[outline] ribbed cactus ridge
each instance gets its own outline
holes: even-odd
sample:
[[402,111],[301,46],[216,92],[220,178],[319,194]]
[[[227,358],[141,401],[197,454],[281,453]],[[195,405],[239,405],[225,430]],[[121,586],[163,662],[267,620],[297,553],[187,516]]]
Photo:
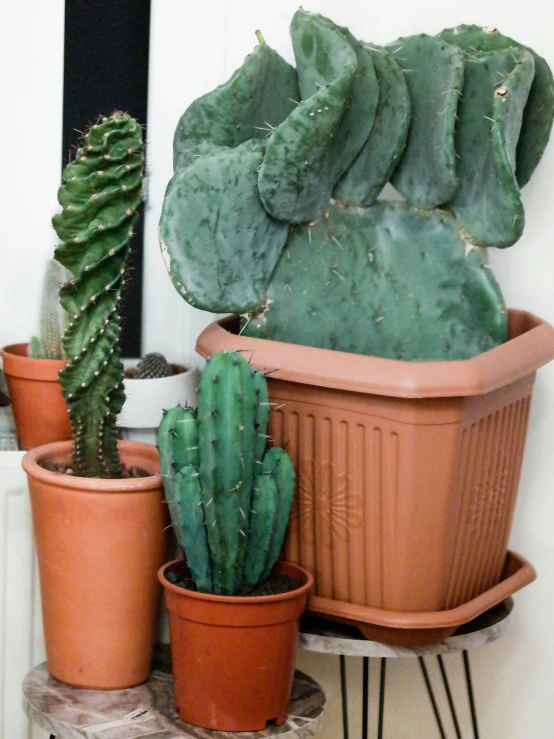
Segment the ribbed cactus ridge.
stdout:
[[70,277],[69,272],[56,260],[52,259],[47,262],[41,297],[40,310],[40,326],[39,337],[33,337],[30,343],[30,355],[34,358],[41,358],[59,360],[65,358],[62,342],[62,337],[68,321],[68,315],[61,305],[59,293],[61,287]]
[[155,352],[151,352],[142,357],[137,366],[132,379],[153,379],[164,378],[172,375],[173,371],[172,366],[168,363],[166,359],[162,354]]
[[270,573],[282,546],[291,506],[294,486],[294,472],[288,455],[281,449],[266,450],[269,404],[264,376],[253,369],[238,352],[219,352],[208,360],[198,389],[198,412],[178,407],[165,412],[158,430],[158,439],[166,497],[177,537],[186,554],[187,561],[198,590],[226,595],[249,591]]
[[56,249],[55,258],[73,274],[73,278],[60,289],[61,304],[71,317],[62,343],[70,364],[60,374],[60,381],[69,410],[74,442],[73,472],[78,476],[108,478],[120,477],[121,467],[117,446],[116,419],[125,399],[123,388],[123,367],[119,348],[120,320],[117,312],[123,286],[126,264],[142,198],[142,186],[145,158],[141,126],[127,114],[118,112],[102,119],[88,130],[74,160],[65,169],[58,199],[64,210],[51,220],[62,243]]
[[[169,184],[160,224],[161,245],[173,283],[186,301],[207,311],[242,313],[242,333],[260,338],[413,361],[468,359],[507,340],[507,312],[483,248],[510,246],[522,236],[525,217],[520,191],[543,156],[554,118],[554,81],[547,62],[533,51],[495,30],[490,32],[476,26],[459,26],[436,35],[416,34],[381,47],[360,40],[325,17],[300,10],[292,18],[291,33],[301,100],[278,125],[268,125],[268,137],[259,148],[255,184],[250,161],[241,152],[246,143],[216,148],[210,136],[181,158],[182,167]],[[229,107],[204,106],[206,131],[220,131],[233,122],[225,117]],[[389,180],[407,202],[375,202]],[[280,223],[287,243],[278,240],[274,231],[264,226],[264,209],[271,224]],[[251,64],[233,79],[249,79],[249,89],[257,90]]]

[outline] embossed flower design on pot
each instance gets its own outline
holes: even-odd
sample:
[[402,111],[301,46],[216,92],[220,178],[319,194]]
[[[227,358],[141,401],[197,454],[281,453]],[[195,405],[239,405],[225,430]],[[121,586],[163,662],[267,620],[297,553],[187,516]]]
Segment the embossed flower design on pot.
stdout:
[[496,522],[500,519],[504,512],[508,495],[509,473],[506,466],[501,465],[500,469],[495,476],[492,483],[487,480],[474,488],[473,493],[473,498],[470,510],[470,519],[472,524],[477,527],[485,520]]
[[331,548],[333,541],[350,542],[350,531],[362,525],[362,496],[352,491],[350,476],[344,471],[335,471],[333,464],[328,461],[318,463],[310,459],[304,459],[299,463],[297,493],[291,516],[295,518],[302,539],[309,544],[314,544],[315,530],[321,545]]

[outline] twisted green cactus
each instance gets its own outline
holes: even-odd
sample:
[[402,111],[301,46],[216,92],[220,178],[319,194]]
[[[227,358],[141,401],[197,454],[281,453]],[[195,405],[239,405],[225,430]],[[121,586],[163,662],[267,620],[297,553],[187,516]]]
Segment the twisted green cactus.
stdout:
[[[497,32],[468,25],[434,35],[418,34],[381,47],[360,41],[330,20],[299,9],[290,23],[300,98],[283,120],[273,117],[266,140],[221,140],[217,132],[230,122],[216,104],[204,109],[203,141],[181,155],[181,166],[168,187],[160,224],[161,245],[174,284],[188,302],[207,311],[241,313],[244,335],[406,360],[466,359],[502,343],[507,337],[507,309],[487,260],[486,247],[508,248],[522,236],[525,217],[520,191],[538,164],[546,146],[554,117],[554,82],[547,62],[531,50]],[[240,99],[258,99],[265,76],[252,77],[252,65],[245,65],[220,90],[241,82]],[[393,184],[406,202],[376,202],[387,180]],[[187,140],[187,111],[181,120],[180,140]],[[190,141],[199,141],[191,125]]]
[[268,577],[282,547],[293,498],[294,472],[290,459],[284,450],[277,448],[266,450],[269,403],[264,375],[252,369],[241,355],[235,352],[219,352],[208,360],[200,382],[198,394],[198,411],[178,406],[165,412],[158,430],[158,446],[167,502],[178,541],[185,553],[191,573],[199,591],[227,595],[248,592]]
[[73,472],[81,477],[119,478],[121,467],[117,446],[116,418],[124,402],[123,371],[119,347],[120,319],[117,312],[122,290],[130,244],[142,199],[142,184],[145,160],[141,126],[129,115],[118,112],[100,121],[88,130],[74,160],[65,169],[58,199],[63,211],[53,217],[53,225],[62,243],[56,249],[55,258],[74,275],[60,290],[60,302],[71,318],[63,338],[63,346],[70,363],[60,374],[60,380],[69,411],[74,442]]
[[62,342],[62,337],[69,320],[68,314],[62,307],[60,303],[59,292],[63,283],[70,279],[70,273],[59,263],[52,258],[47,264],[41,297],[40,312],[40,335],[32,337],[29,346],[29,356],[36,358],[53,359],[60,360],[65,358]]

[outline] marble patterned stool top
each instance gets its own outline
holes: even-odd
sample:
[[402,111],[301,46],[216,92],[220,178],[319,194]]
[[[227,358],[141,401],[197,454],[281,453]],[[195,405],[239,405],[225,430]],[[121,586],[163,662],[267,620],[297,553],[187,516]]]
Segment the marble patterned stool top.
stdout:
[[135,688],[115,691],[97,691],[72,688],[50,677],[45,662],[29,672],[23,683],[23,706],[30,719],[60,739],[259,739],[273,737],[304,739],[313,736],[321,727],[320,721],[325,705],[325,696],[317,682],[296,670],[291,699],[289,719],[282,725],[268,727],[265,731],[243,733],[210,731],[187,724],[180,719],[173,709],[173,683],[170,673],[154,670],[147,682]]
[[407,647],[390,645],[367,640],[356,627],[330,621],[312,616],[304,616],[301,622],[301,628],[299,648],[309,651],[350,656],[383,657],[387,658],[414,657],[458,652],[484,645],[500,638],[509,628],[509,617],[513,609],[513,599],[509,598],[462,627],[452,636],[437,644]]

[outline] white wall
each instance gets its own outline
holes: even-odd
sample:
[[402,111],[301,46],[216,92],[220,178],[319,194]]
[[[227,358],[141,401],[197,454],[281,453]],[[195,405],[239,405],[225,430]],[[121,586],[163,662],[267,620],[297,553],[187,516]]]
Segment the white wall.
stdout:
[[0,268],[0,345],[27,341],[38,328],[39,299],[44,267],[54,248],[56,236],[49,222],[57,207],[56,194],[60,179],[61,160],[63,66],[63,0],[1,0],[0,5],[0,88],[2,96],[0,119],[0,222],[2,230],[2,242]]
[[[226,80],[256,43],[254,31],[260,27],[267,42],[293,62],[288,26],[299,0],[203,0],[200,4],[178,0],[153,0],[149,121],[150,202],[147,219],[145,347],[165,349],[182,359],[194,360],[194,340],[210,317],[187,306],[173,289],[158,251],[156,233],[164,190],[172,173],[171,150],[173,131],[180,115],[194,98]],[[554,454],[550,453],[551,429],[554,425],[554,364],[539,373],[512,544],[513,548],[529,557],[539,570],[540,580],[517,596],[512,635],[472,654],[482,737],[489,739],[546,739],[554,736],[554,639],[551,614],[554,608],[554,497],[551,492],[554,479]],[[457,4],[436,0],[397,0],[393,3],[368,3],[361,0],[310,0],[303,3],[304,8],[325,14],[366,40],[382,43],[420,31],[431,33],[464,22],[496,27],[528,44],[554,64],[552,37],[554,6],[551,0],[528,0],[524,6],[492,0],[467,0]],[[510,306],[531,310],[554,323],[554,238],[553,234],[554,176],[554,140],[529,186],[523,191],[528,225],[520,243],[505,253],[496,252],[490,256]],[[425,739],[438,735],[417,664],[403,660],[389,664],[386,722],[386,736],[392,739]],[[323,683],[332,704],[322,739],[340,737],[339,710],[338,657],[301,654],[298,663]],[[355,658],[347,665],[354,692],[350,696],[358,723],[353,724],[351,736],[358,736],[361,666]],[[460,659],[446,658],[460,702],[464,698]],[[470,736],[468,710],[464,706],[464,736]],[[376,687],[377,671],[371,673]]]

